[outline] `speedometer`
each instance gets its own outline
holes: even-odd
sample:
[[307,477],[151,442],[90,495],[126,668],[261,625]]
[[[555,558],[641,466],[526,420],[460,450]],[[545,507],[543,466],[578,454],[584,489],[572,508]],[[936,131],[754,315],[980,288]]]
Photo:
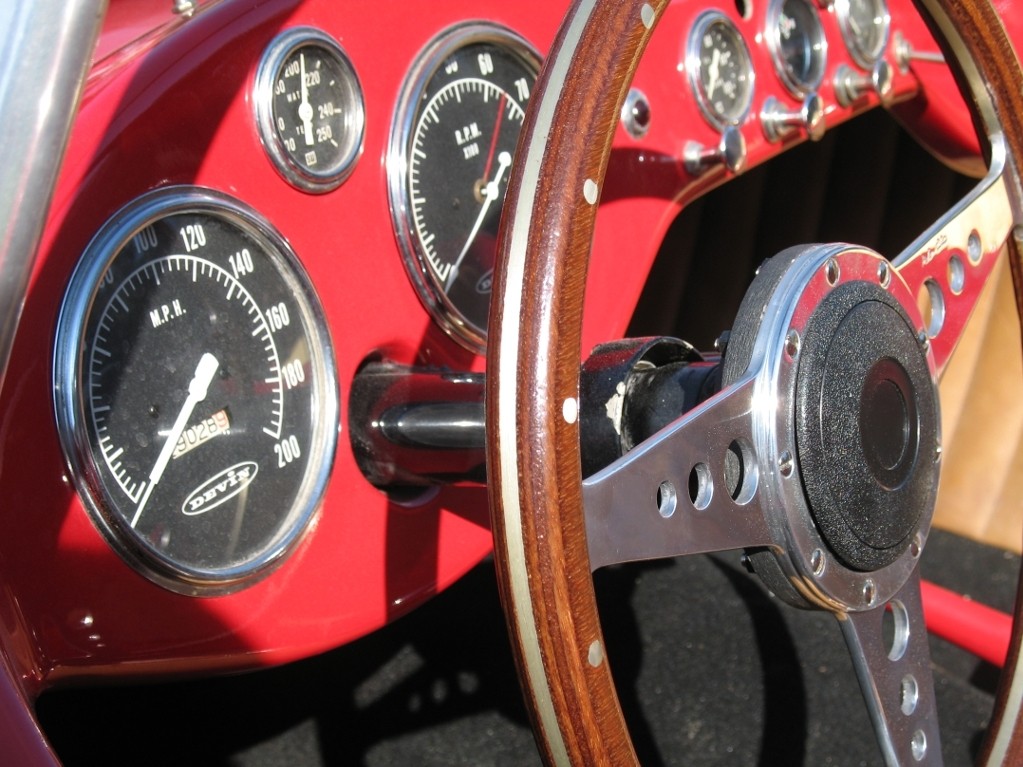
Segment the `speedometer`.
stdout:
[[483,23],[458,26],[433,41],[418,59],[407,78],[392,129],[388,166],[390,202],[396,231],[409,273],[422,301],[440,325],[462,344],[478,353],[484,349],[491,290],[497,229],[513,156],[528,100],[539,69],[539,55],[522,39],[508,30]]
[[250,582],[284,559],[307,528],[321,499],[335,447],[338,399],[330,343],[311,285],[284,240],[252,211],[228,197],[195,188],[172,188],[144,196],[114,217],[92,241],[72,278],[60,315],[54,365],[56,410],[61,440],[81,497],[100,530],[127,561],[156,582],[181,593],[223,593]]

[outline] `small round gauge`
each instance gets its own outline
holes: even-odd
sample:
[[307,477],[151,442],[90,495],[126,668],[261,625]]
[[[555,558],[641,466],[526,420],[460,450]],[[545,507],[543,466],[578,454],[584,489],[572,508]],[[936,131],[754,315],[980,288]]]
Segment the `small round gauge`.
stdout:
[[223,195],[193,188],[168,188],[141,198],[116,215],[91,242],[72,278],[60,314],[54,361],[55,408],[62,444],[81,497],[94,521],[120,555],[149,578],[174,591],[191,594],[221,594],[254,581],[291,551],[312,519],[322,497],[336,444],[338,399],[330,342],[319,305],[306,276],[284,240],[253,212]]
[[524,40],[507,29],[476,23],[455,27],[433,40],[418,58],[406,79],[392,128],[388,164],[390,204],[395,227],[409,274],[425,306],[448,333],[469,349],[481,353],[485,346],[498,226],[513,157],[527,104],[539,70],[539,55]]
[[731,20],[718,11],[707,11],[697,18],[688,38],[686,56],[686,67],[691,85],[702,113],[717,128],[740,124],[747,114],[753,98],[754,73],[748,48],[742,36]]
[[352,64],[337,42],[319,30],[304,27],[289,29],[276,37],[264,53],[257,72],[254,100],[261,142],[277,169],[288,182],[302,190],[317,193],[334,189],[350,174],[362,148],[365,120],[364,106],[361,88]]
[[822,80],[826,65],[827,41],[819,15],[811,0],[773,0],[768,10],[766,36],[778,75],[788,90],[798,98],[816,90]]
[[844,40],[849,51],[856,63],[869,70],[882,54],[887,44],[890,26],[890,17],[885,0],[836,0],[835,9]]

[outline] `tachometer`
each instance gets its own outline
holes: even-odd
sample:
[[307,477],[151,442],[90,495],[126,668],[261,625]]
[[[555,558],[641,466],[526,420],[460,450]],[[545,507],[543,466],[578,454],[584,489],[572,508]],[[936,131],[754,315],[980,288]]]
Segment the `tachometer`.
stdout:
[[410,276],[424,304],[441,326],[464,345],[479,353],[485,346],[497,229],[514,151],[528,100],[539,69],[539,55],[522,39],[508,30],[483,23],[458,26],[433,41],[417,60],[406,81],[393,125],[388,162],[390,202],[395,227]]
[[81,497],[98,527],[128,562],[159,584],[183,593],[221,593],[251,582],[281,560],[307,528],[321,499],[335,448],[338,398],[330,342],[317,301],[303,270],[283,239],[252,211],[223,195],[192,188],[170,188],[143,197],[115,216],[92,241],[71,279],[59,320],[54,367],[56,412],[62,443]]
[[325,192],[335,188],[350,174],[362,148],[365,118],[361,87],[352,64],[338,43],[324,33],[313,28],[301,27],[287,30],[274,39],[264,54],[257,73],[254,101],[260,138],[267,153],[282,176],[296,187],[311,192]]

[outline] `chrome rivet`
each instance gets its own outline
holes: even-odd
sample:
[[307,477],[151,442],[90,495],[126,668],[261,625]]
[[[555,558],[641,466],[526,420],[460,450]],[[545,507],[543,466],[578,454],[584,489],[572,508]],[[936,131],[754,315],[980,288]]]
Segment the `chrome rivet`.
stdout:
[[779,457],[779,469],[782,476],[788,478],[793,474],[794,462],[792,454],[788,451],[783,451]]
[[876,596],[876,589],[873,580],[868,578],[864,582],[862,591],[864,600],[868,606],[873,604]]
[[810,564],[814,574],[819,577],[823,574],[826,562],[823,551],[818,548],[811,553]]
[[833,258],[829,258],[825,266],[826,279],[829,285],[833,287],[838,283],[841,275],[841,271],[838,261]]
[[878,266],[878,279],[881,287],[887,289],[891,282],[891,269],[890,264],[886,261],[881,261]]
[[786,337],[785,346],[785,352],[792,360],[796,359],[800,351],[801,341],[800,335],[796,329],[791,329]]

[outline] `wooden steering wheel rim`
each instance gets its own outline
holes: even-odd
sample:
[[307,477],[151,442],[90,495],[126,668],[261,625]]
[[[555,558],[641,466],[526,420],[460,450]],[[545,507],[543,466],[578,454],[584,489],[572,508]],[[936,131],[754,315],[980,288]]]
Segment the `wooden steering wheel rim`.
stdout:
[[[487,399],[488,467],[497,570],[511,641],[541,754],[547,764],[633,764],[637,762],[606,659],[591,575],[582,505],[578,394],[585,281],[596,211],[619,112],[638,62],[668,0],[575,0],[564,21],[534,92],[506,201],[489,328]],[[921,0],[949,61],[959,61],[959,76],[968,91],[991,94],[979,112],[1000,125],[1015,173],[1013,193],[1019,206],[1018,166],[1023,154],[1023,99],[1020,66],[996,13],[987,0]],[[1023,763],[1023,728],[1020,716],[1023,694],[1023,664],[1019,664],[1023,603],[1018,599],[1010,650],[984,759]],[[1011,262],[1018,308],[1023,306],[1023,264],[1010,239]]]

